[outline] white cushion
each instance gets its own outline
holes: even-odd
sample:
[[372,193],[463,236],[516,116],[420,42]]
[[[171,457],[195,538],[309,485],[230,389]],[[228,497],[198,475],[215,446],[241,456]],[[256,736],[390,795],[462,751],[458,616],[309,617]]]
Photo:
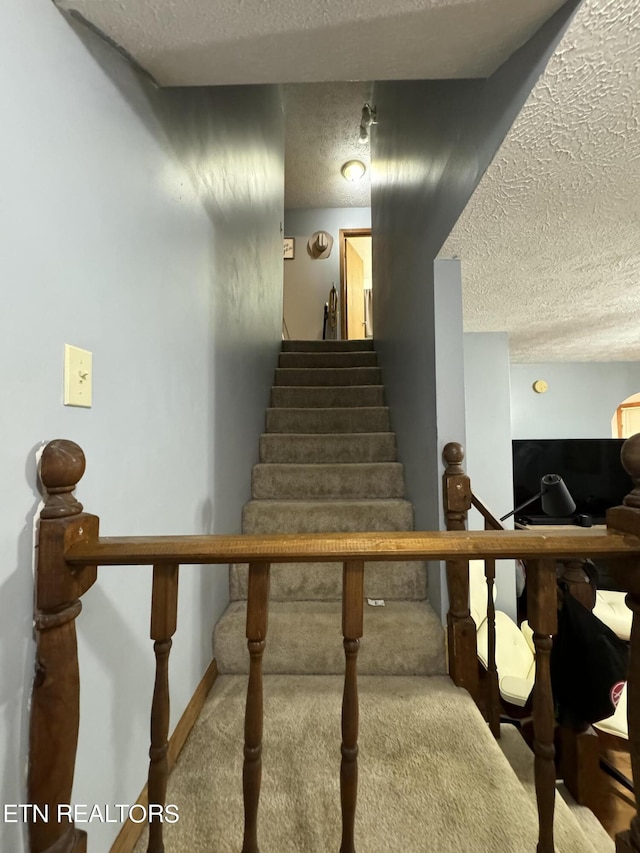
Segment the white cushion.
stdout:
[[623,738],[628,739],[627,700],[627,685],[625,682],[619,702],[613,715],[603,720],[593,724],[594,727],[605,732]]
[[535,647],[533,635],[533,631],[530,626],[527,620],[525,620],[521,623],[520,628],[521,632],[522,632],[533,655],[535,655]]
[[593,612],[598,618],[614,631],[619,638],[628,641],[630,637],[632,621],[632,613],[625,603],[625,593],[605,590],[598,590],[596,594],[596,601]]
[[[520,706],[525,705],[533,687],[535,676],[535,658],[524,636],[518,627],[508,615],[501,611],[496,611],[496,665],[498,670],[500,691],[506,700]],[[485,619],[477,632],[477,653],[484,667],[488,667],[488,625]]]
[[530,695],[534,685],[534,677],[528,678],[519,678],[515,676],[504,676],[499,679],[499,688],[502,698],[509,702],[520,707],[524,707]]

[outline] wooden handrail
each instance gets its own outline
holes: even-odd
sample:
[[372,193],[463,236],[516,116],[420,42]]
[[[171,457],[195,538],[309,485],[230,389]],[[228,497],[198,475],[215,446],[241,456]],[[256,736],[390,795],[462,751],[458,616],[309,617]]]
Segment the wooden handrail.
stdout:
[[[250,563],[246,638],[251,659],[245,725],[244,797],[245,809],[244,853],[258,853],[257,813],[260,788],[262,729],[262,654],[266,643],[269,565],[273,562],[344,562],[343,629],[346,663],[343,702],[341,792],[343,820],[342,853],[353,853],[357,779],[358,705],[356,667],[358,643],[362,633],[363,577],[367,561],[418,560],[446,560],[450,585],[449,652],[452,678],[473,690],[472,668],[476,668],[475,627],[468,610],[468,559],[516,558],[538,561],[536,602],[531,621],[540,655],[545,655],[555,629],[547,610],[549,585],[553,560],[589,556],[613,557],[636,613],[640,607],[640,489],[637,485],[626,506],[611,513],[607,530],[579,529],[572,531],[467,531],[464,527],[471,494],[462,466],[462,448],[449,453],[449,470],[445,477],[449,531],[245,536],[214,535],[208,536],[98,537],[98,517],[84,513],[72,493],[84,470],[84,453],[72,442],[57,440],[46,446],[41,462],[41,478],[47,494],[40,521],[35,603],[37,654],[32,698],[28,788],[30,802],[55,813],[55,804],[70,802],[79,723],[79,675],[74,622],[81,610],[80,597],[96,581],[96,566],[147,565],[155,567],[150,637],[155,641],[156,677],[152,710],[149,792],[161,807],[167,779],[166,751],[169,707],[168,656],[177,621],[178,565]],[[30,825],[30,853],[84,853],[87,837],[68,822]],[[542,780],[550,776],[549,709],[550,688],[544,666],[537,686],[536,752]],[[629,680],[630,717],[640,714],[640,633],[634,629],[632,636],[632,674]],[[539,853],[553,853],[550,803],[546,781],[541,788]],[[640,730],[630,721],[632,758],[640,776]],[[161,821],[152,821],[148,851],[163,851]],[[629,852],[640,853],[640,827],[631,827]],[[632,469],[640,476],[640,451]]]
[[640,539],[636,536],[614,530],[577,528],[573,531],[548,530],[543,533],[531,531],[446,531],[310,534],[171,536],[127,537],[101,537],[72,544],[64,551],[64,561],[70,567],[90,565],[110,566],[121,565],[154,565],[162,563],[206,564],[244,563],[254,561],[289,562],[342,561],[359,559],[380,561],[469,559],[486,557],[527,559],[543,556],[560,559],[582,556],[623,557],[638,555]]
[[485,530],[505,530],[505,529],[501,521],[494,516],[486,506],[472,491],[471,494],[471,503],[474,508],[480,512],[485,521]]

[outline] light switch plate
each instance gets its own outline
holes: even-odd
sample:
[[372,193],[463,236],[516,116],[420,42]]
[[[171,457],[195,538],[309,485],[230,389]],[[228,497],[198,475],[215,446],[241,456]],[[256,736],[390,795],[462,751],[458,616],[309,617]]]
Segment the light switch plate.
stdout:
[[65,344],[64,361],[64,405],[83,407],[91,407],[92,403],[92,353],[82,349]]

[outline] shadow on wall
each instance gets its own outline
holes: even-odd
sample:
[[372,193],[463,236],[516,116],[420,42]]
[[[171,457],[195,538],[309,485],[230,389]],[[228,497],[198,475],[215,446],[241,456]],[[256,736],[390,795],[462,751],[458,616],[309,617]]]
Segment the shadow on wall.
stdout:
[[[15,725],[15,720],[19,719],[19,730],[6,740],[7,751],[5,768],[0,781],[0,803],[9,803],[15,795],[15,779],[19,779],[21,802],[27,802],[26,789],[26,770],[22,757],[28,754],[30,697],[34,671],[35,645],[32,639],[33,613],[33,573],[20,568],[33,565],[34,536],[34,521],[40,509],[41,497],[37,483],[36,466],[36,455],[41,445],[37,443],[28,454],[25,467],[25,481],[32,493],[34,501],[27,515],[17,541],[16,567],[0,587],[0,685],[0,725],[9,733]],[[24,823],[8,824],[4,828],[3,841],[9,845],[6,849],[27,849],[27,827]],[[22,666],[15,667],[16,658],[22,660]]]
[[282,233],[284,186],[284,128],[279,86],[194,87],[158,88],[142,70],[133,70],[125,59],[114,64],[113,49],[76,20],[69,20],[71,27],[154,139],[165,148],[177,173],[166,177],[172,188],[184,186],[185,205],[194,197],[207,213],[212,225],[209,247],[207,304],[201,307],[209,313],[211,331],[207,363],[196,367],[208,371],[210,387],[209,410],[210,460],[202,460],[211,472],[211,531],[236,533],[240,524],[240,509],[250,496],[250,467],[257,459],[258,443],[281,339],[282,319]]

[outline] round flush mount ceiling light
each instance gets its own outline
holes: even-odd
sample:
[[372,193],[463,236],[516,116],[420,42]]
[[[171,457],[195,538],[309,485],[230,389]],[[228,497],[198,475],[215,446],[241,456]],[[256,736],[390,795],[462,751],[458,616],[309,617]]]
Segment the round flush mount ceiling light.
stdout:
[[346,180],[354,182],[362,179],[366,171],[366,167],[364,163],[358,160],[350,160],[343,164],[341,169],[341,173]]

